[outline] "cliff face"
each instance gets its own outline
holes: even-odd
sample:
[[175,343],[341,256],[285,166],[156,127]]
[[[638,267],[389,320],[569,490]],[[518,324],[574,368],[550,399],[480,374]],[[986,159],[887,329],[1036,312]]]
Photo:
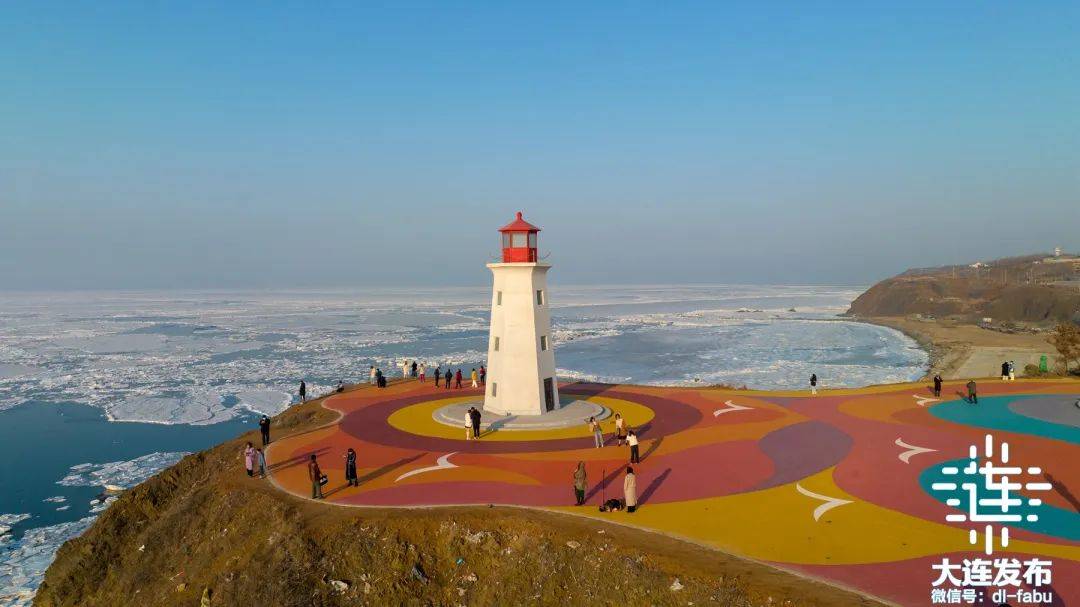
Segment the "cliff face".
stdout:
[[[41,607],[138,605],[149,606],[448,605],[596,604],[851,605],[873,605],[873,601],[770,568],[662,536],[573,517],[513,508],[367,509],[337,507],[295,498],[243,473],[240,453],[243,442],[257,438],[254,432],[210,450],[193,455],[121,496],[84,535],[62,546],[33,603]],[[284,412],[274,423],[274,435],[303,431],[330,421],[335,416],[314,402]]]
[[929,270],[911,271],[879,282],[857,298],[851,305],[848,314],[867,317],[880,316],[931,315],[937,317],[956,317],[970,321],[991,317],[996,321],[1019,321],[1035,323],[1050,323],[1073,319],[1080,309],[1080,288],[1053,283],[1054,275],[1047,277],[1047,272],[1071,271],[1071,266],[1058,264],[1039,264],[1029,258],[992,262],[981,268],[960,268],[946,267]]

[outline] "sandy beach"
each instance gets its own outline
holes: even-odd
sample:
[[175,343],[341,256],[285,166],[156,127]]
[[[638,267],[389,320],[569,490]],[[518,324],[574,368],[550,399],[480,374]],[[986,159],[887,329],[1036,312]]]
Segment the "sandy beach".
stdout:
[[939,373],[946,379],[955,379],[998,376],[1002,360],[1010,360],[1015,362],[1019,374],[1028,363],[1038,365],[1041,356],[1045,354],[1050,358],[1051,370],[1056,361],[1056,351],[1048,342],[1045,334],[1009,334],[955,321],[922,319],[906,317],[874,317],[860,319],[868,322],[890,327],[904,332],[930,351],[930,366],[926,377]]

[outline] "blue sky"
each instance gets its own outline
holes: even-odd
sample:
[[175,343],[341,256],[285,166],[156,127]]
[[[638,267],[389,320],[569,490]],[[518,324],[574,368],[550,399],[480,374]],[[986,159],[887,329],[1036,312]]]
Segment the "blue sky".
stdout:
[[1080,5],[1073,3],[590,3],[407,3],[373,4],[41,3],[0,7],[0,265],[0,289],[267,287],[484,284],[490,279],[482,265],[497,251],[496,229],[521,209],[542,228],[541,248],[551,253],[553,280],[568,283],[756,282],[862,284],[912,267],[1048,250],[1057,245],[1080,250]]

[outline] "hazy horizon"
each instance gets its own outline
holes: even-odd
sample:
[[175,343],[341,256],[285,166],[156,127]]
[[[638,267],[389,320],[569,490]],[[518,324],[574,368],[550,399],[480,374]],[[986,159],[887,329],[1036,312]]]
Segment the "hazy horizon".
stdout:
[[94,6],[10,5],[0,9],[6,52],[0,60],[0,238],[0,291],[245,289],[482,286],[490,283],[485,264],[497,253],[497,230],[519,210],[542,229],[540,247],[551,255],[553,284],[751,284],[868,285],[904,270],[1080,247],[1080,79],[1066,76],[1080,67],[1079,4],[991,5],[975,3],[790,7],[747,4],[658,6],[500,5],[329,6],[310,10],[191,3],[176,7],[122,2]]

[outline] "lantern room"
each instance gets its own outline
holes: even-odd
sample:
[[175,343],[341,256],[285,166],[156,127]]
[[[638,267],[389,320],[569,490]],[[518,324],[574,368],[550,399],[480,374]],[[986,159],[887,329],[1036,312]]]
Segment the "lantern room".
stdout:
[[537,246],[537,234],[541,229],[525,221],[522,217],[522,212],[518,211],[514,221],[499,229],[502,236],[502,263],[534,263],[538,261]]

